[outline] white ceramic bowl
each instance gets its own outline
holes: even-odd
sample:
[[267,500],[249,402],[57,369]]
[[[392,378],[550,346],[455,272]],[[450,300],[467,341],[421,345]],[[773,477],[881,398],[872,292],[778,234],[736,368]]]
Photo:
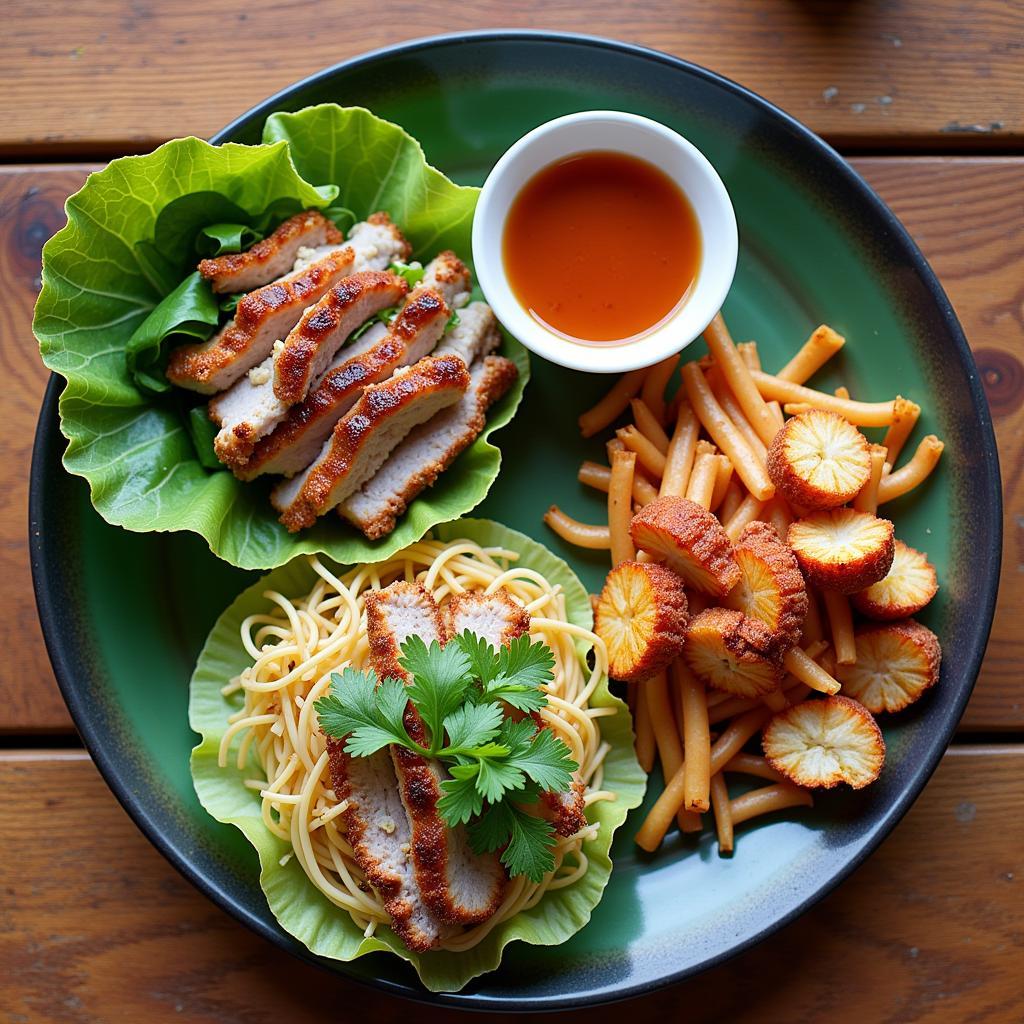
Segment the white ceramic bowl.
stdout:
[[[541,125],[516,142],[497,162],[482,188],[475,214],[472,236],[473,257],[480,286],[501,323],[530,350],[554,363],[590,372],[617,373],[651,365],[679,351],[698,337],[722,306],[734,276],[738,251],[736,218],[727,190],[711,164],[698,149],[677,133],[658,122],[630,113],[611,111],[588,111],[564,116]],[[668,320],[636,339],[620,344],[574,342],[543,327],[521,304],[509,286],[503,265],[502,244],[507,214],[519,191],[536,173],[552,163],[577,153],[602,150],[625,153],[645,160],[659,168],[679,186],[692,205],[701,232],[701,256],[694,284],[685,300]]]

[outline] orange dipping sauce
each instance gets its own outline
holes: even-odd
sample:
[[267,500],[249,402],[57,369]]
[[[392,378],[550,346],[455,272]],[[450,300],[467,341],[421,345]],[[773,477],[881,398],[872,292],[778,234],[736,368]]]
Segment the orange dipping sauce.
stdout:
[[666,174],[645,160],[617,152],[597,151],[577,154],[546,167],[527,182],[510,207],[502,242],[504,267],[513,294],[538,322],[571,341],[613,343],[632,340],[658,326],[678,309],[694,284],[701,256],[701,236],[696,216],[686,196]]

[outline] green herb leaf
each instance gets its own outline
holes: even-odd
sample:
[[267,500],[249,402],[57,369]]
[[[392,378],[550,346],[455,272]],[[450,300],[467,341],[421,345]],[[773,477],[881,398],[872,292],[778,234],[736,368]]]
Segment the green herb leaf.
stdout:
[[485,755],[479,758],[479,767],[476,778],[476,789],[489,803],[498,803],[506,792],[524,789],[525,783],[525,776],[519,768],[502,757],[489,757]]
[[451,827],[466,823],[474,816],[482,812],[483,798],[477,789],[475,783],[476,765],[466,766],[472,771],[468,777],[447,779],[442,782],[442,789],[444,794],[438,802],[437,807],[444,821]]
[[444,729],[447,735],[447,746],[440,754],[478,747],[497,736],[503,720],[502,708],[496,704],[471,704],[467,703],[458,708],[444,719]]
[[499,661],[498,654],[486,639],[473,633],[468,629],[454,639],[466,655],[470,663],[470,670],[474,678],[480,681],[486,687],[495,679],[499,672]]
[[534,882],[540,882],[546,874],[554,869],[554,857],[552,851],[554,829],[546,820],[527,814],[507,801],[487,808],[468,829],[471,846],[476,853],[492,852],[505,845],[500,858],[512,875],[524,875]]
[[232,314],[234,313],[240,300],[243,298],[246,293],[233,293],[221,299],[219,303],[219,308],[222,312]]
[[572,783],[572,774],[579,767],[572,757],[568,746],[549,729],[536,729],[527,742],[523,727],[529,720],[518,723],[512,723],[508,729],[503,729],[499,739],[510,748],[509,760],[542,790],[560,792],[568,790]]
[[398,743],[411,749],[418,749],[405,730],[401,717],[405,707],[404,690],[401,680],[385,679],[379,685],[374,671],[361,672],[346,667],[341,673],[332,673],[332,694],[317,700],[314,706],[324,733],[337,738],[346,738],[345,751],[354,756],[368,756],[392,743]]
[[417,261],[410,263],[397,261],[390,264],[389,269],[398,276],[403,278],[407,283],[410,290],[423,280],[425,273],[425,268]]
[[443,648],[434,640],[428,648],[420,636],[412,635],[402,644],[399,664],[413,678],[406,690],[409,699],[413,701],[431,734],[434,751],[443,746],[443,726],[445,719],[462,704],[467,690],[471,684],[470,663],[458,644],[448,644]]
[[453,310],[446,324],[446,330],[459,326],[461,321],[457,311]]
[[515,638],[506,646],[502,646],[498,653],[498,661],[499,673],[509,682],[524,686],[538,687],[553,680],[554,654],[546,644],[539,642],[532,642],[528,634]]
[[195,248],[201,257],[215,257],[230,253],[236,253],[249,248],[263,237],[262,233],[245,224],[235,224],[219,223],[202,227],[196,237]]

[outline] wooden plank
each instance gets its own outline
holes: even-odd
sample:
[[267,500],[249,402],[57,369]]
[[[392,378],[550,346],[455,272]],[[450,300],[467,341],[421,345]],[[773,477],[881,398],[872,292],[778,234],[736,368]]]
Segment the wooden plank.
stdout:
[[32,312],[39,285],[41,246],[64,223],[63,204],[66,196],[80,187],[88,171],[85,167],[0,168],[0,278],[7,283],[6,298],[0,305],[0,370],[10,386],[5,386],[3,408],[6,428],[0,436],[0,645],[18,655],[0,663],[0,688],[5,696],[0,713],[0,731],[71,732],[71,720],[57,690],[43,642],[34,601],[27,544],[27,509],[31,450],[40,403],[48,375],[41,362],[31,327]]
[[[178,876],[136,829],[112,799],[85,754],[0,753],[0,788],[6,796],[5,856],[0,859],[4,927],[0,932],[0,1002],[12,1019],[47,1024],[90,1020],[269,1021],[321,1024],[352,1003],[379,1024],[404,1020],[411,1007],[299,963],[236,924]],[[676,1020],[682,1006],[690,1022],[881,1021],[947,1022],[1021,1020],[1024,1002],[1019,976],[1019,936],[1024,926],[1024,903],[1019,894],[1024,862],[1024,747],[953,747],[918,803],[876,854],[830,897],[774,938],[688,983],[630,1003],[629,1014],[638,1021]],[[562,1014],[566,1020],[600,1024],[621,1020],[622,1006]],[[414,1013],[427,1024],[450,1020],[451,1012],[417,1006]],[[475,1013],[466,1020],[493,1019]]]
[[430,4],[349,2],[341,9],[322,3],[282,6],[273,0],[252,0],[234,14],[211,5],[138,3],[133,0],[103,0],[61,8],[58,26],[29,0],[15,0],[6,6],[0,65],[7,100],[0,132],[0,152],[22,156],[60,148],[70,156],[147,149],[170,137],[191,134],[206,137],[270,94],[319,69],[372,49],[450,29],[521,28],[594,33],[648,45],[700,63],[761,93],[838,144],[952,147],[1019,146],[1024,138],[1024,4],[1019,0],[978,0],[966,10],[960,0],[896,0],[883,4],[826,2],[755,4],[740,0],[680,5],[673,0],[624,5],[616,0],[592,0],[584,9],[568,1],[540,4],[527,0],[473,0],[459,5],[457,18],[445,23]]
[[[1024,158],[879,158],[853,161],[907,224],[945,284],[980,361],[996,420],[1004,474],[1006,538],[1001,596],[986,663],[963,725],[981,731],[1021,729],[1024,724],[1024,682],[1018,669],[1024,648],[1016,622],[1024,611],[1024,581],[1017,562],[1023,540],[1018,516],[1024,500],[1021,445],[1024,441],[1024,365],[1024,330],[1016,307],[1019,282],[1014,272],[1024,254],[1024,212],[1019,199],[1024,187]],[[63,198],[80,184],[88,169],[83,166],[32,166],[0,168],[0,268],[8,285],[8,300],[0,309],[0,363],[18,384],[7,403],[13,429],[0,435],[0,588],[0,638],[26,660],[0,667],[0,682],[9,698],[0,708],[0,730],[51,731],[70,728],[42,647],[30,585],[25,533],[27,482],[31,439],[45,378],[31,339],[30,318],[38,283],[38,254],[42,243],[62,222]]]
[[1019,625],[1024,612],[1024,576],[1021,558],[1024,542],[1024,450],[1024,322],[1021,317],[1020,269],[1024,255],[1024,160],[922,158],[909,162],[874,158],[853,162],[904,222],[936,272],[956,310],[977,361],[993,415],[1001,461],[1004,508],[1004,540],[999,601],[982,672],[960,728],[971,730],[1007,731],[1024,729],[1024,680],[1020,668],[1024,658],[1024,637]]

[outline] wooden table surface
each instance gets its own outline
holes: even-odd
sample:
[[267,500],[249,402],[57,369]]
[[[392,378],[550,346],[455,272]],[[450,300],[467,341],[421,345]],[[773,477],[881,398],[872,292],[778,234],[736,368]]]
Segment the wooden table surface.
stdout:
[[0,362],[5,378],[0,455],[0,646],[0,788],[8,810],[0,851],[0,1021],[322,1021],[372,1013],[377,1021],[444,1015],[372,992],[293,961],[237,924],[186,884],[134,828],[82,750],[55,685],[36,618],[27,554],[27,478],[33,432],[46,377],[28,325],[38,288],[40,246],[63,222],[62,203],[98,162],[184,134],[208,135],[254,103],[299,77],[368,49],[444,30],[513,27],[591,32],[650,45],[709,66],[775,101],[845,152],[908,227],[945,285],[972,345],[995,419],[1003,474],[1006,530],[999,606],[981,675],[956,740],[918,803],[870,861],[826,900],[765,944],[688,983],[620,1007],[589,1011],[587,1021],[676,1016],[702,1021],[1020,1022],[1024,1017],[1021,959],[1024,864],[1024,412],[1024,4],[1019,0],[867,0],[825,3],[808,0],[653,0],[637,5],[601,0],[582,5],[561,0],[465,0],[454,19],[436,17],[441,7],[396,0],[288,3],[251,0],[233,12],[198,3],[100,0],[78,6],[15,0],[5,5],[0,43],[0,85],[7,100],[0,124],[0,276],[10,290],[0,306]]

